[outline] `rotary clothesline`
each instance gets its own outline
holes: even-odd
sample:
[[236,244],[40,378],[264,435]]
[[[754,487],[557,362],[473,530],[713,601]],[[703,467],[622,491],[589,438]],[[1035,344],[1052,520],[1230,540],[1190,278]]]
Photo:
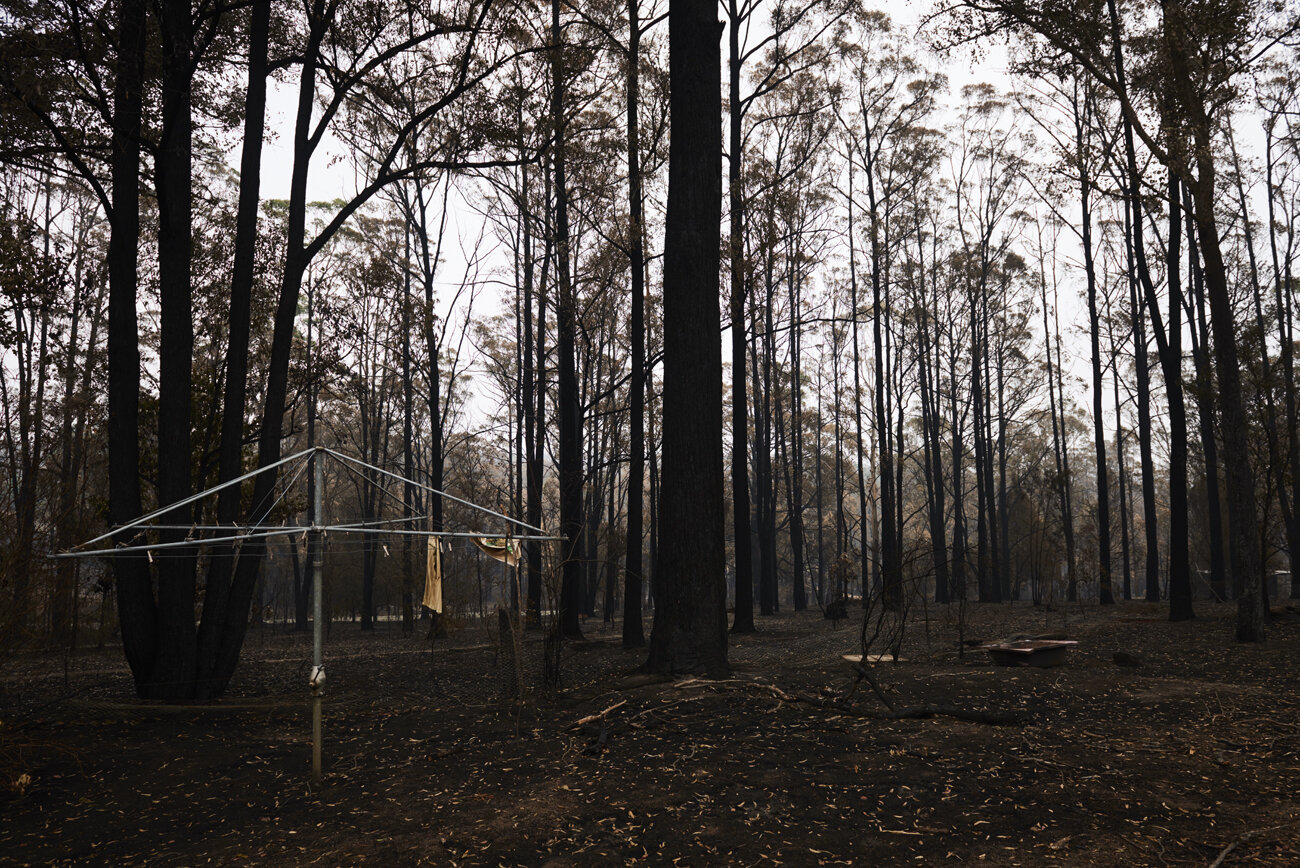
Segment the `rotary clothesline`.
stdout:
[[[228,543],[238,551],[243,542],[280,536],[315,534],[320,541],[328,534],[375,534],[426,537],[429,551],[423,604],[435,611],[441,610],[441,539],[467,538],[491,557],[517,565],[519,551],[516,541],[554,541],[563,539],[527,523],[324,447],[314,446],[156,510],[74,547],[70,551],[50,554],[62,558],[106,556],[143,552],[152,560],[154,551]],[[324,457],[330,457],[368,484],[374,484],[378,474],[492,517],[494,526],[504,522],[505,533],[408,529],[399,526],[407,521],[424,520],[428,516],[324,525],[319,522],[323,513]],[[278,487],[279,495],[266,506],[255,505],[253,513],[262,516],[257,523],[241,525],[203,525],[149,524],[219,492],[296,461],[300,463]],[[311,562],[312,586],[312,662],[308,682],[312,698],[312,783],[318,786],[321,780],[322,754],[322,700],[325,678],[323,647],[324,545],[316,545]],[[314,484],[311,525],[266,525],[262,523],[310,465]],[[186,534],[186,539],[113,545],[96,549],[90,547],[128,533],[133,541],[147,532]],[[193,536],[200,533],[218,534],[204,538]]]

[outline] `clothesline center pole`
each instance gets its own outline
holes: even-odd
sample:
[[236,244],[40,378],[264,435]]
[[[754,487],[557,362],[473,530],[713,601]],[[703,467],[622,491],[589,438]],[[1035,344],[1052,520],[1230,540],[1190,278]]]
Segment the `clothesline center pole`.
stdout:
[[321,529],[321,521],[323,506],[323,450],[318,446],[312,458],[315,490],[314,494],[312,532],[315,542],[312,559],[313,581],[313,664],[309,685],[312,695],[312,787],[320,787],[322,778],[322,733],[321,706],[324,680],[323,653],[323,536]]

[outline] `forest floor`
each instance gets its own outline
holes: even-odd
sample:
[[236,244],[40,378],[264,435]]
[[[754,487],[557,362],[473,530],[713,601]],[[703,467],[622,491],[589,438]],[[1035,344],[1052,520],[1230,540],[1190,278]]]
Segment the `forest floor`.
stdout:
[[[1022,604],[935,608],[907,623],[899,662],[870,663],[878,695],[842,656],[860,651],[860,609],[836,625],[815,612],[758,619],[759,633],[732,638],[730,681],[658,680],[634,674],[645,652],[622,650],[615,631],[588,621],[585,640],[564,643],[560,689],[547,693],[539,687],[541,636],[524,636],[524,700],[501,700],[501,661],[486,625],[462,622],[435,648],[388,625],[373,634],[336,624],[328,640],[323,786],[310,786],[310,720],[305,686],[310,640],[277,627],[254,628],[227,698],[207,706],[170,706],[135,702],[119,649],[10,658],[0,673],[0,823],[0,864],[83,865],[311,864],[600,866],[607,865],[1300,865],[1300,610],[1277,605],[1263,645],[1238,646],[1232,639],[1234,607],[1201,602],[1195,621],[1170,625],[1163,606],[1137,603],[1037,608]],[[1048,669],[995,666],[984,653],[957,640],[1064,633],[1079,642],[1064,666]],[[896,708],[954,709],[985,722],[949,716],[890,719],[881,695]],[[1118,666],[1114,653],[1131,654],[1139,665]]]

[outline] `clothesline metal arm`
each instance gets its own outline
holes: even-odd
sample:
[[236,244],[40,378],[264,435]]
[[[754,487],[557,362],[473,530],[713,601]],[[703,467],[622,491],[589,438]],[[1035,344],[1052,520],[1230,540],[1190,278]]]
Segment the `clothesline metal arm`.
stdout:
[[[176,525],[161,524],[146,526],[144,530],[196,531],[227,532],[245,530],[253,533],[253,527],[240,524],[231,524],[225,525],[215,524]],[[407,518],[379,519],[354,523],[330,525],[322,528],[333,530],[355,527],[376,527],[426,519],[426,514]],[[307,531],[313,528],[309,525],[259,525],[260,530]]]
[[231,486],[238,485],[260,474],[306,456],[314,450],[308,449],[299,452],[261,468],[256,469],[239,477],[174,503],[159,508],[126,524],[110,530],[81,544],[81,546],[90,546],[123,532],[140,526],[152,519],[193,503]]
[[281,536],[294,536],[307,528],[280,528],[274,530],[259,532],[243,533],[229,536],[198,539],[190,539],[160,543],[128,545],[103,549],[84,551],[52,552],[47,556],[52,559],[60,559],[84,557],[116,555],[188,547],[196,547],[224,543],[230,543]]
[[[217,537],[125,546],[85,551],[52,552],[47,555],[52,559],[61,559],[98,556],[106,556],[235,542],[280,536],[293,537],[315,529],[310,526],[278,526],[270,530]],[[401,530],[353,525],[334,525],[317,528],[324,533],[346,533],[463,539],[486,538],[497,538],[488,532]],[[548,535],[510,535],[508,539],[524,541],[563,541],[563,537]],[[186,530],[197,529],[179,526],[162,526],[156,529]]]

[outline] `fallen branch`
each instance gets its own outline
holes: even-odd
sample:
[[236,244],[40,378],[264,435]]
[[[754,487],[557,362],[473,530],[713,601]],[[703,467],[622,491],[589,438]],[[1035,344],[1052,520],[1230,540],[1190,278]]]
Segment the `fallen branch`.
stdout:
[[926,719],[938,716],[944,716],[966,721],[996,726],[1021,724],[1027,722],[1027,716],[1017,712],[983,711],[940,706],[922,705],[884,712],[864,712],[862,716],[873,717],[879,719]]
[[839,700],[823,698],[806,694],[790,694],[771,684],[753,684],[757,688],[763,690],[786,702],[798,702],[862,718],[894,720],[903,719],[925,719],[941,716],[990,725],[1014,725],[1026,722],[1027,716],[1017,712],[985,711],[930,705],[895,708],[890,703],[888,711],[869,711]]
[[602,721],[612,712],[622,706],[627,704],[627,700],[621,700],[602,711],[582,718],[570,725],[569,730],[576,729],[588,724],[598,721]]
[[1263,829],[1259,829],[1246,832],[1240,837],[1226,846],[1219,854],[1213,863],[1211,863],[1210,868],[1220,868],[1226,859],[1239,845],[1247,843],[1256,838],[1285,827],[1280,825]]
[[767,691],[780,700],[788,702],[806,701],[800,696],[789,694],[782,690],[774,684],[767,684],[757,683],[753,686]]
[[686,689],[704,687],[718,687],[736,684],[748,684],[754,682],[741,678],[718,679],[695,677],[690,677],[672,682],[673,689]]
[[635,726],[637,721],[676,706],[699,701],[695,697],[688,698],[662,703],[660,705],[647,708],[632,716],[630,720]]

